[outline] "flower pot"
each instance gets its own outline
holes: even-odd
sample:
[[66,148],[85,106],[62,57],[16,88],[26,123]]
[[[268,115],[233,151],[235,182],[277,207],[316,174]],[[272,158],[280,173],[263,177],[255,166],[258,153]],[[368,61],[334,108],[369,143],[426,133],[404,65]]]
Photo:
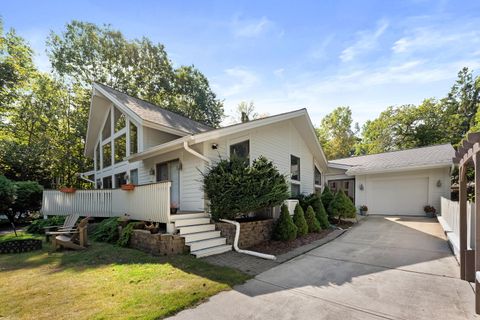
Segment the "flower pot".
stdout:
[[122,186],[121,184],[121,189],[125,191],[131,191],[135,189],[135,185],[133,184],[123,184]]
[[426,216],[429,218],[434,218],[435,217],[435,213],[433,212],[426,212]]
[[61,189],[60,187],[60,192],[67,193],[72,193],[76,192],[76,189],[72,187],[62,187]]
[[172,215],[177,213],[178,208],[170,208],[170,212]]

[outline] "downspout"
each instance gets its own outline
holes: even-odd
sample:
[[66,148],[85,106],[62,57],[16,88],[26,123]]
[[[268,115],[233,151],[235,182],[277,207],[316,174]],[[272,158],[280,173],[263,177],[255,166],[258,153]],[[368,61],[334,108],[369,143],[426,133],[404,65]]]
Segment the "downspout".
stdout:
[[183,144],[184,149],[191,154],[201,159],[206,162],[210,165],[211,164],[211,160],[203,155],[194,150],[188,145],[187,141],[184,141]]
[[87,178],[81,173],[78,174],[79,178],[81,178],[83,180],[93,184],[95,184],[95,181],[91,180]]
[[236,252],[242,253],[246,254],[269,260],[276,260],[276,257],[273,255],[266,254],[248,250],[245,250],[239,249],[238,245],[240,230],[240,225],[238,222],[225,219],[220,219],[220,221],[228,223],[235,225],[236,228],[234,241],[233,246]]

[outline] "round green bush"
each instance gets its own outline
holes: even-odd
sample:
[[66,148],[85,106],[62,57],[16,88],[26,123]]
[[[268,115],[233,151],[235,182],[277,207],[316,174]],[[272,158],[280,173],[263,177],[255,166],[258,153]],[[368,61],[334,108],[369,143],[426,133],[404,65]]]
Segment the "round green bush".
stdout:
[[281,210],[281,214],[274,227],[273,236],[274,239],[277,240],[287,241],[296,239],[297,233],[297,228],[293,222],[290,216],[288,209],[286,205],[282,205]]
[[304,215],[304,212],[302,208],[299,204],[297,204],[294,211],[293,220],[294,223],[297,228],[297,237],[299,237],[307,234],[308,232],[308,225]]
[[341,189],[335,196],[330,205],[330,210],[334,216],[341,220],[341,218],[356,218],[356,208],[348,196],[347,197]]
[[314,210],[312,206],[308,206],[307,210],[305,214],[305,219],[308,226],[308,232],[312,233],[313,232],[318,232],[321,230],[321,226],[315,215],[315,214]]

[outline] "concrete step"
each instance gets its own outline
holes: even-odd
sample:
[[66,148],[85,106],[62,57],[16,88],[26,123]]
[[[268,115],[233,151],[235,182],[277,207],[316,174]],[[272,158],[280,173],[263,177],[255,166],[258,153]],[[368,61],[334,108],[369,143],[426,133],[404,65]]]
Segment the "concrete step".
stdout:
[[190,252],[193,252],[199,250],[213,247],[226,244],[226,239],[222,237],[217,237],[219,238],[214,238],[210,239],[195,241],[186,243],[186,245],[190,247]]
[[209,231],[205,232],[200,232],[183,235],[184,238],[186,243],[203,240],[217,238],[221,236],[221,232],[219,231]]
[[209,216],[207,213],[203,212],[199,213],[178,213],[174,215],[171,215],[170,218],[172,222],[180,220],[190,219],[201,218],[209,218]]
[[202,224],[204,225],[199,225],[187,226],[179,227],[179,234],[183,236],[188,234],[195,233],[211,231],[214,231],[215,229],[215,225],[213,224]]
[[233,250],[232,249],[232,245],[220,245],[218,246],[212,247],[195,251],[191,252],[191,254],[198,258],[204,257],[212,255],[219,254]]
[[210,218],[206,217],[207,218],[202,218],[184,219],[176,220],[174,223],[176,228],[178,228],[184,226],[191,226],[196,225],[209,224],[210,222]]

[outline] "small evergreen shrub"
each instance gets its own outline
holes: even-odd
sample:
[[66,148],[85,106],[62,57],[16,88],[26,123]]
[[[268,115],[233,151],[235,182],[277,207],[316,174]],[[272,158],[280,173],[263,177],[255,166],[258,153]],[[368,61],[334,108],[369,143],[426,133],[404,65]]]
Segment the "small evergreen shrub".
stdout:
[[329,217],[332,218],[335,216],[330,210],[330,205],[334,198],[334,194],[333,194],[327,184],[325,187],[322,193],[321,198],[322,202],[324,205],[326,210]]
[[308,232],[308,225],[304,215],[304,212],[302,208],[298,203],[295,208],[293,218],[293,222],[297,228],[297,237],[299,237],[307,234]]
[[117,242],[118,245],[122,247],[127,247],[129,243],[133,231],[137,224],[137,222],[131,222],[127,224],[127,226],[123,228],[121,233]]
[[284,175],[280,174],[278,170],[272,162],[263,157],[254,160],[250,167],[244,160],[234,157],[229,160],[223,159],[213,166],[209,168],[207,172],[203,174],[203,182],[205,194],[210,202],[210,211],[214,220],[225,219],[234,219],[243,214],[279,205],[289,197],[288,190],[288,186]]
[[99,223],[92,235],[92,239],[96,241],[112,243],[116,243],[118,240],[120,235],[119,234],[118,227],[119,225],[117,217],[113,217],[106,219]]
[[296,239],[297,233],[297,228],[293,222],[290,216],[288,209],[286,205],[282,205],[281,210],[281,214],[274,227],[273,236],[274,239],[277,240],[287,241]]
[[356,218],[356,208],[353,203],[348,196],[347,197],[341,189],[335,196],[330,205],[330,210],[335,217],[338,217],[339,222],[343,218]]
[[36,220],[32,221],[32,222],[26,229],[27,232],[33,234],[44,234],[45,232],[44,228],[46,227],[53,226],[63,226],[66,217],[64,216],[52,216],[47,219],[40,218]]
[[308,206],[307,210],[305,214],[305,219],[307,223],[308,227],[308,232],[312,233],[313,232],[318,232],[321,230],[321,226],[315,215],[314,208],[313,210],[312,206]]
[[327,213],[321,199],[319,198],[317,202],[318,206],[318,211],[315,211],[317,220],[318,220],[322,229],[328,229],[330,226]]

